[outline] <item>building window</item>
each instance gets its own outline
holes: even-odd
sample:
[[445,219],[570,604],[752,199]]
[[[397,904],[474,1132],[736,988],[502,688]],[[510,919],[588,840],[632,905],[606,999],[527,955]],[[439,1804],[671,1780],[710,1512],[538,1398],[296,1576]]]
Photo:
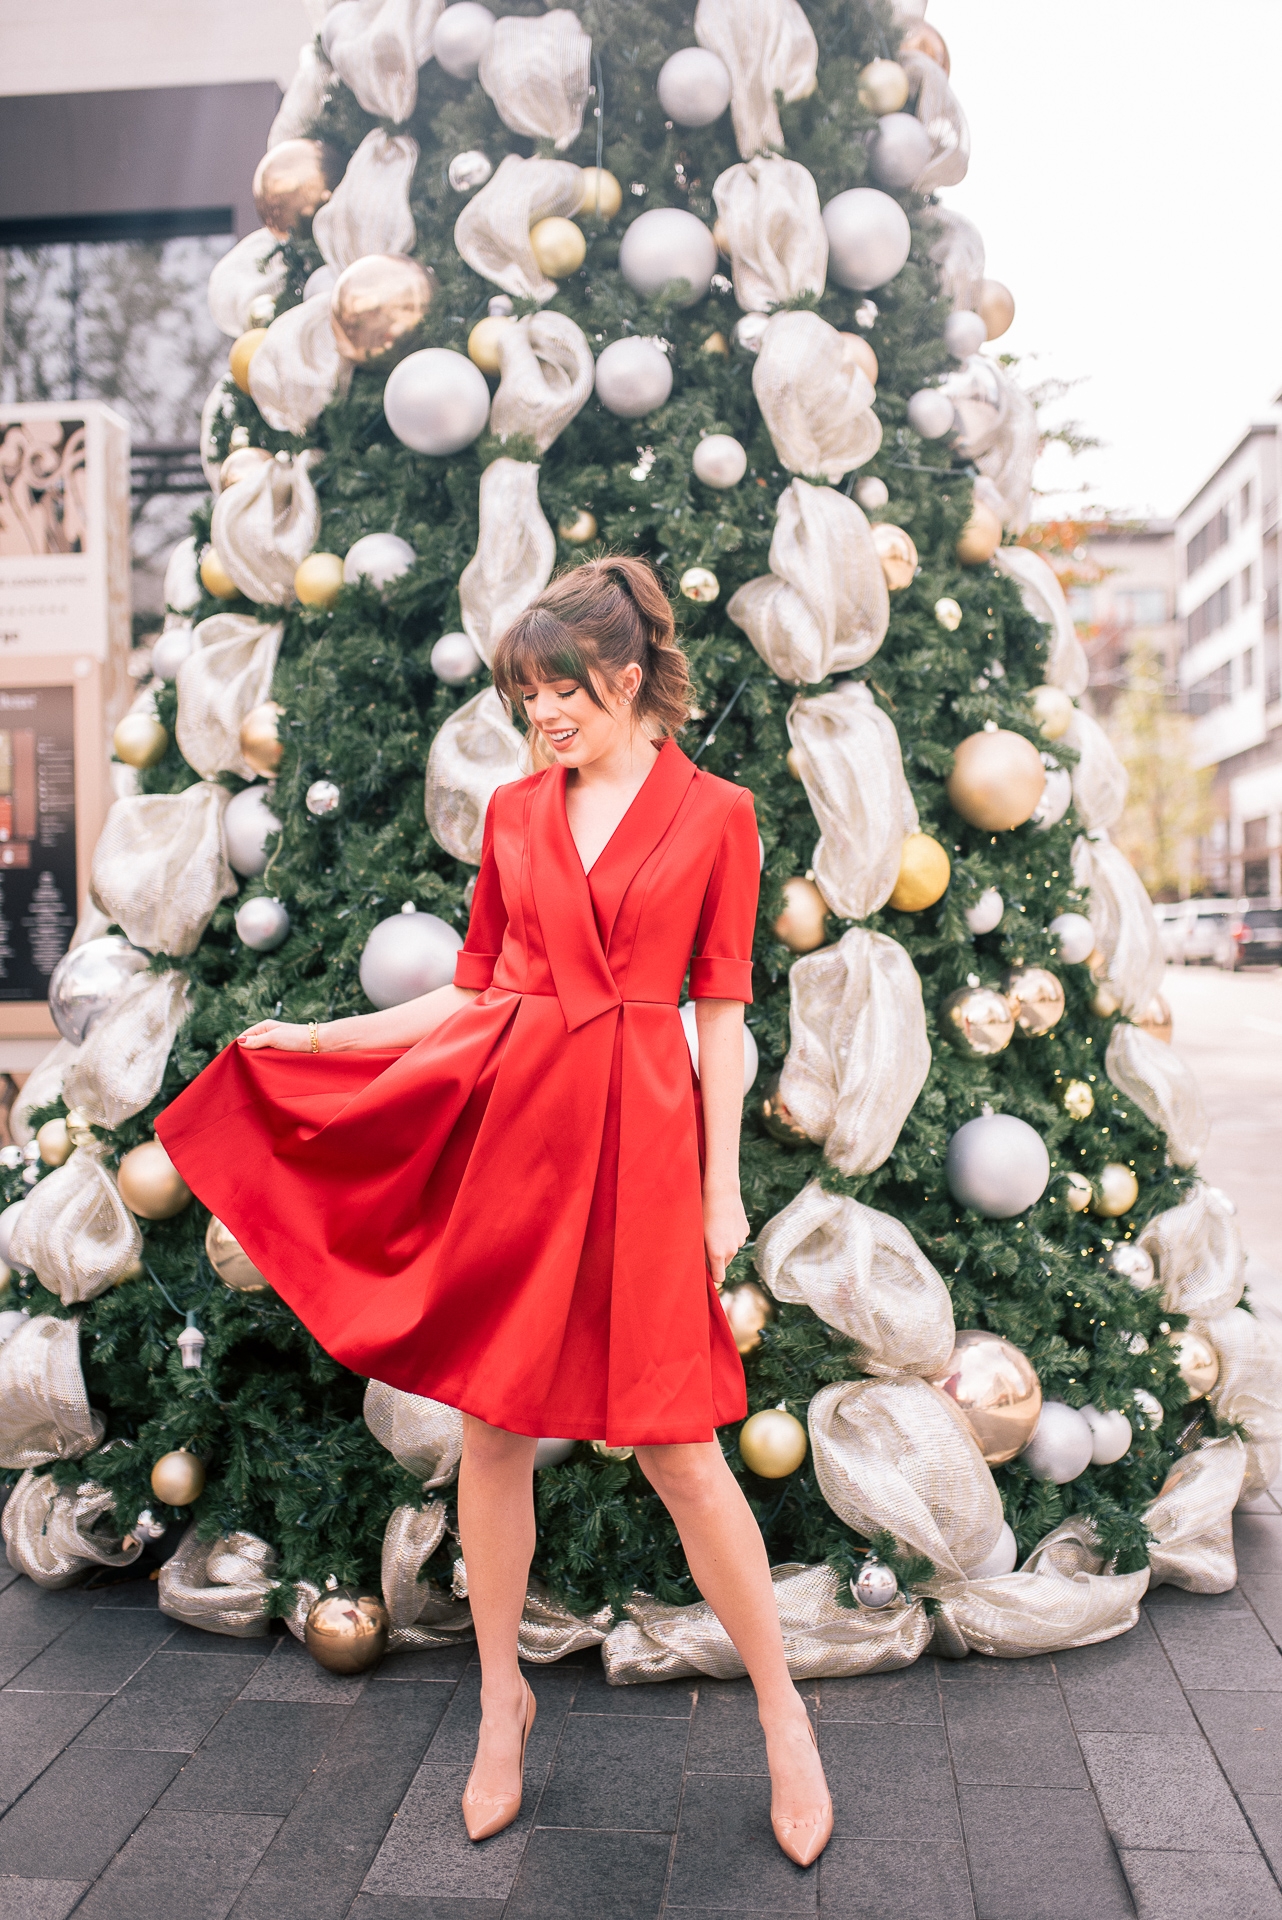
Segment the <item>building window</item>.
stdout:
[[1247,854],[1266,850],[1268,845],[1268,819],[1266,815],[1245,822],[1243,830],[1243,849]]
[[1231,535],[1230,514],[1227,505],[1218,510],[1190,539],[1185,550],[1186,575],[1190,577],[1227,543]]
[[1256,650],[1252,647],[1246,650],[1241,656],[1241,691],[1251,690],[1255,683]]
[[1225,662],[1211,673],[1193,684],[1189,690],[1189,711],[1194,716],[1205,715],[1228,703],[1232,697],[1232,662]]
[[1249,564],[1242,572],[1240,576],[1240,606],[1244,607],[1250,604],[1254,597],[1254,568]]
[[1117,621],[1124,626],[1154,626],[1163,624],[1167,617],[1167,595],[1163,588],[1134,588],[1119,590],[1114,596]]
[[1249,898],[1266,898],[1269,894],[1269,860],[1265,859],[1245,861],[1243,869],[1243,893]]
[[1253,484],[1248,479],[1242,487],[1240,494],[1240,519],[1239,524],[1243,524],[1250,518],[1252,507]]
[[1227,581],[1189,614],[1188,619],[1187,646],[1191,648],[1225,626],[1231,617],[1231,585]]

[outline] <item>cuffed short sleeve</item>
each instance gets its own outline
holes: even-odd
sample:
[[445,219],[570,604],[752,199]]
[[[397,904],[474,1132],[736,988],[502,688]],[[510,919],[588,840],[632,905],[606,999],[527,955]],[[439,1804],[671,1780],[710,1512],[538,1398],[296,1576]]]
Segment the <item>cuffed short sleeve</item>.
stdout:
[[751,794],[742,791],[728,814],[705,895],[689,976],[689,997],[752,1002],[752,949],[759,892],[760,848]]
[[464,989],[482,991],[490,986],[503,943],[507,918],[493,846],[493,817],[496,796],[492,796],[487,811],[483,837],[482,858],[473,894],[467,934],[463,948],[456,957],[453,985]]

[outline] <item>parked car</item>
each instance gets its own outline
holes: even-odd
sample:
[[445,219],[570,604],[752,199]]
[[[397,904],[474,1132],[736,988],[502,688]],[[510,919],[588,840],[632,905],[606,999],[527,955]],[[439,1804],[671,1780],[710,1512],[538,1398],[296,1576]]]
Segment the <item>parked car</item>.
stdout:
[[1251,965],[1276,965],[1282,962],[1282,906],[1266,904],[1253,904],[1247,906],[1240,916],[1234,919],[1230,931],[1231,949],[1226,963],[1233,972]]
[[1208,898],[1156,904],[1154,910],[1158,923],[1161,946],[1167,964],[1230,965],[1233,949],[1230,932],[1248,902],[1224,898]]

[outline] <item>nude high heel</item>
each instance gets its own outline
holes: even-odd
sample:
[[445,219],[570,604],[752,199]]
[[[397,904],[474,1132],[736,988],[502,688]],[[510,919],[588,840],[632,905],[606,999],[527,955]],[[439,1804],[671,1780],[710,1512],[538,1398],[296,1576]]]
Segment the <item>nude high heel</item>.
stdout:
[[[474,1793],[470,1776],[461,1801],[466,1830],[471,1841],[478,1842],[497,1834],[513,1823],[520,1811],[523,1794],[523,1784],[514,1794],[482,1795]],[[537,1710],[536,1700],[528,1683],[524,1681],[526,1701],[520,1760],[522,1775],[526,1748]]]
[[[781,1818],[771,1811],[771,1825],[777,1843],[786,1856],[802,1867],[807,1867],[817,1859],[829,1842],[833,1829],[833,1809],[830,1796],[817,1811],[801,1819]],[[807,1727],[813,1744],[817,1747],[813,1726],[807,1719]]]

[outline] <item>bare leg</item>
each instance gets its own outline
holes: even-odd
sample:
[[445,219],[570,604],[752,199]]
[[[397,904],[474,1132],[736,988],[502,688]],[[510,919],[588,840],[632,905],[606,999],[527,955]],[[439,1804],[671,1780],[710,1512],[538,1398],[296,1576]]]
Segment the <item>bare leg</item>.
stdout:
[[775,1813],[786,1819],[803,1819],[828,1797],[819,1756],[809,1734],[806,1708],[788,1672],[764,1540],[743,1494],[714,1440],[708,1443],[636,1448],[638,1463],[673,1517],[695,1582],[731,1638],[754,1685],[768,1753]]
[[495,1428],[464,1414],[464,1444],[458,1484],[458,1515],[471,1607],[482,1670],[482,1719],[472,1783],[479,1794],[493,1795],[518,1792],[525,1691],[518,1665],[517,1637],[536,1537],[532,1485],[536,1440]]

